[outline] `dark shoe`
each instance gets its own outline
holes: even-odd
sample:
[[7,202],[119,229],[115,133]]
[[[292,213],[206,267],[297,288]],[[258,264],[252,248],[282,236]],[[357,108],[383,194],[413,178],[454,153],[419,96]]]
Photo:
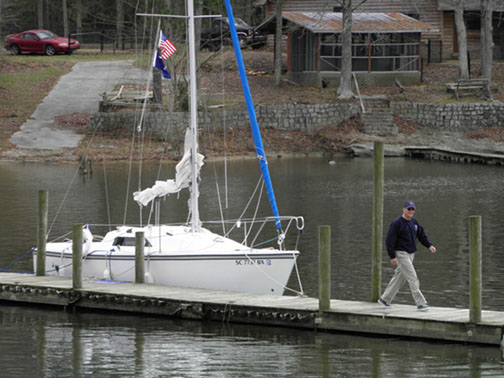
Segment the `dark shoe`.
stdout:
[[427,305],[418,305],[417,308],[418,311],[420,311],[424,312],[429,310],[429,306]]
[[390,304],[385,301],[381,298],[379,298],[377,302],[377,303],[382,305],[382,306],[386,308],[390,308],[391,306]]

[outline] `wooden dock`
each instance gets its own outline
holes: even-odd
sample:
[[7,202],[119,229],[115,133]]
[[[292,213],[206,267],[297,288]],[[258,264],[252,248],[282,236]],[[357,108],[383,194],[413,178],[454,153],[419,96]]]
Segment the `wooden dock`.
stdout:
[[220,291],[171,287],[158,285],[100,281],[92,282],[83,282],[83,289],[73,290],[71,279],[58,277],[38,277],[30,274],[0,273],[0,300],[35,305],[48,305],[59,306],[76,311],[80,309],[96,309],[108,311],[117,311],[173,317],[274,326],[278,326],[327,331],[341,331],[358,333],[496,345],[504,349],[504,312],[490,311],[482,311],[482,321],[475,323],[469,322],[469,309],[433,307],[427,312],[418,312],[415,306],[395,304],[388,310],[376,303],[338,300],[331,300],[329,311],[319,312],[319,299],[306,297],[257,295]]
[[405,150],[406,156],[413,158],[417,158],[431,160],[447,161],[450,162],[475,164],[492,165],[504,165],[504,155],[484,153],[461,151],[428,147],[406,147]]

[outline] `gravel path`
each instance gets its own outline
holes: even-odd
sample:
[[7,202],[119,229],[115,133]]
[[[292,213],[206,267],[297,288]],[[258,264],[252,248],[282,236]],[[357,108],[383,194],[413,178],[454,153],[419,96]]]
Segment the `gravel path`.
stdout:
[[19,131],[12,135],[10,142],[16,145],[16,149],[5,153],[11,157],[27,155],[47,155],[56,153],[66,148],[74,148],[78,146],[83,136],[71,130],[61,128],[54,121],[57,116],[79,113],[87,114],[98,111],[98,106],[102,93],[113,89],[116,84],[133,83],[146,80],[146,72],[132,68],[132,61],[98,61],[96,62],[80,62],[76,64],[71,72],[61,77],[58,83],[37,108],[29,120],[22,125]]

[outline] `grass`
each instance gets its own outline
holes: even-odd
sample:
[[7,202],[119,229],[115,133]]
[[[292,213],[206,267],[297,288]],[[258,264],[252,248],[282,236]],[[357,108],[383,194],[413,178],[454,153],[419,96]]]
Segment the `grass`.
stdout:
[[[60,77],[70,71],[75,63],[92,61],[134,60],[134,67],[148,69],[151,63],[149,54],[139,54],[129,51],[116,51],[115,55],[108,51],[102,54],[98,50],[82,49],[72,55],[58,55],[50,57],[39,55],[27,55],[13,56],[5,51],[0,52],[0,151],[13,147],[8,141],[10,137],[33,113],[37,107],[58,81]],[[337,97],[334,88],[301,88],[286,80],[282,81],[280,87],[275,88],[273,82],[273,63],[272,52],[268,50],[245,50],[243,53],[255,104],[267,104],[328,103],[341,102]],[[201,90],[202,98],[209,105],[223,104],[230,109],[233,105],[242,106],[242,91],[231,50],[223,49],[218,55],[212,55],[206,51],[201,54]],[[362,95],[387,95],[392,101],[405,101],[431,103],[463,103],[480,102],[479,98],[464,98],[458,101],[446,92],[444,83],[456,79],[458,70],[455,60],[438,64],[426,65],[423,84],[406,87],[404,93],[400,93],[396,87],[361,87]],[[504,80],[504,62],[494,62],[493,86],[500,89],[500,85]],[[479,76],[477,61],[472,66],[472,77]],[[504,92],[500,91],[494,94],[494,98],[504,102]],[[219,94],[224,89],[225,97]],[[183,64],[180,69],[186,70]]]
[[9,138],[32,114],[58,81],[60,77],[71,71],[74,64],[78,62],[104,60],[102,61],[137,59],[138,57],[131,53],[114,55],[110,54],[94,53],[85,50],[71,55],[57,55],[52,57],[40,55],[23,55],[13,56],[4,51],[0,56],[0,149],[9,148]]

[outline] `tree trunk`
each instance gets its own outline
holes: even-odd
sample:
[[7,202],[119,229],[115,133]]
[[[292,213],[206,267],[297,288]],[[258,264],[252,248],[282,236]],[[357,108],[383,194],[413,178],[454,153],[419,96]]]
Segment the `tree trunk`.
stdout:
[[2,16],[3,0],[0,0],[0,38],[1,40],[3,36],[1,31],[2,31],[3,20]]
[[124,17],[123,4],[123,0],[116,0],[116,38],[117,48],[122,49],[124,49],[123,42],[123,33]]
[[352,16],[352,0],[342,0],[341,3],[342,7],[343,27],[341,38],[342,48],[342,62],[340,80],[340,85],[337,92],[340,99],[347,99],[352,98],[353,94],[352,89]]
[[67,4],[67,0],[62,0],[62,4],[63,16],[64,37],[66,37],[67,38],[69,34],[68,17]]
[[43,0],[38,0],[37,3],[37,13],[38,29],[44,29],[43,10]]
[[282,4],[283,0],[276,0],[276,22],[275,45],[275,51],[274,55],[275,65],[274,77],[275,83],[275,87],[279,87],[281,78],[282,68],[282,27],[283,23],[282,12]]
[[155,68],[153,70],[153,100],[152,100],[154,104],[162,104],[162,77],[161,72],[159,69]]
[[[76,16],[76,33],[78,34],[82,33],[82,5],[81,0],[76,0],[75,4]],[[82,46],[82,40],[80,39],[79,39],[81,43]]]
[[468,62],[467,43],[466,32],[466,28],[464,22],[463,14],[464,10],[464,0],[457,0],[455,6],[455,21],[457,33],[458,49],[459,57],[458,55],[459,71],[459,79],[469,79]]
[[481,0],[481,51],[480,55],[481,67],[481,74],[483,78],[487,78],[491,83],[492,75],[493,51],[493,32],[492,19],[494,4],[494,0]]

